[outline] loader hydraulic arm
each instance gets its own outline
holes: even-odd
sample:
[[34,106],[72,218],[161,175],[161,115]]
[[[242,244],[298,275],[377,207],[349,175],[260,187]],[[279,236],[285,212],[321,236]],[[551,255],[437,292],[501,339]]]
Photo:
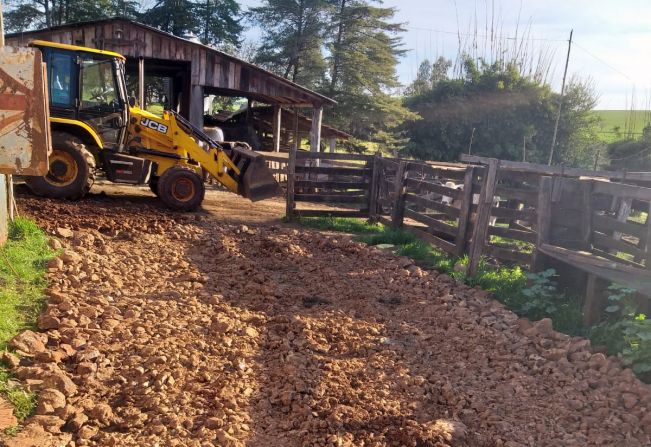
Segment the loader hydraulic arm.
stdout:
[[131,108],[130,113],[130,138],[136,144],[130,144],[130,149],[133,154],[149,159],[157,163],[157,176],[161,177],[168,170],[179,165],[199,172],[203,169],[228,189],[253,201],[260,200],[278,195],[279,186],[269,170],[263,157],[250,149],[246,143],[224,143],[213,140],[200,129],[173,111],[165,111],[162,119],[138,108]]

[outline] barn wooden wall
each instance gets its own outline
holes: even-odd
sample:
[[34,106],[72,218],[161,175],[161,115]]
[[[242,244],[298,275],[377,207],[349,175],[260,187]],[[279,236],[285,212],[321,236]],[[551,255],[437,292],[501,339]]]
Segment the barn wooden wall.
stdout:
[[24,45],[35,39],[49,40],[60,43],[84,46],[118,52],[128,57],[191,62],[191,82],[192,86],[212,87],[257,97],[253,99],[266,100],[270,103],[289,104],[320,107],[329,100],[299,86],[295,85],[260,68],[205,46],[184,40],[137,23],[119,19],[99,22],[91,22],[74,27],[63,27],[55,30],[30,32],[8,37],[7,45]]

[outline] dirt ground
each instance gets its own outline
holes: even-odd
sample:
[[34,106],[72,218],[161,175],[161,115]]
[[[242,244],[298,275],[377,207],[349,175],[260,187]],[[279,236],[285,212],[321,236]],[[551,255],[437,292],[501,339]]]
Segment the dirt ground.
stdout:
[[17,202],[22,213],[30,216],[63,244],[63,254],[50,264],[48,305],[39,321],[42,333],[24,332],[13,344],[24,356],[14,373],[40,393],[38,411],[18,436],[2,441],[9,446],[358,446],[651,446],[651,392],[615,360],[590,351],[589,342],[554,332],[548,319],[533,324],[519,319],[481,291],[453,282],[447,276],[419,269],[406,259],[357,243],[342,235],[329,235],[279,224],[285,203],[271,200],[254,205],[226,193],[209,191],[204,213],[174,214],[161,209],[145,190],[113,188],[74,204],[20,196]]

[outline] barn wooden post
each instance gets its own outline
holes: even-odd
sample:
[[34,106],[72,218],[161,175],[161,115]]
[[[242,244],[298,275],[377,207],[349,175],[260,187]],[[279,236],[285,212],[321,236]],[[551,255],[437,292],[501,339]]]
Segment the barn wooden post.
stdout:
[[199,85],[194,85],[191,87],[190,104],[190,112],[189,121],[194,125],[202,129],[203,127],[203,87]]
[[466,251],[468,226],[472,213],[473,194],[472,190],[473,184],[473,180],[475,176],[475,167],[471,165],[467,166],[464,178],[463,195],[459,212],[457,233],[455,241],[456,249],[456,255],[460,258]]
[[273,121],[272,125],[273,137],[273,152],[280,152],[281,125],[282,107],[278,104],[274,105]]
[[310,134],[310,148],[311,152],[320,152],[321,133],[323,110],[323,106],[315,106],[313,110],[313,114],[312,123]]
[[477,272],[483,253],[483,249],[486,242],[496,184],[497,174],[499,167],[499,160],[495,159],[488,159],[488,167],[484,174],[484,178],[480,195],[477,213],[477,220],[475,224],[469,256],[468,273],[469,276],[474,276]]
[[329,138],[329,152],[331,153],[335,153],[336,151],[336,137],[333,136]]
[[145,79],[144,58],[139,56],[138,63],[138,96],[139,106],[141,109],[145,109]]
[[295,215],[294,209],[295,207],[294,199],[295,189],[295,176],[296,160],[298,149],[298,112],[296,108],[294,108],[294,136],[294,143],[290,150],[287,172],[287,177],[286,218],[290,221],[294,219]]
[[371,180],[369,187],[369,221],[373,223],[377,222],[377,202],[379,191],[379,176],[380,170],[381,156],[377,151],[371,161],[372,165],[372,169]]
[[532,268],[533,271],[540,271],[544,270],[544,261],[545,255],[540,251],[541,245],[549,243],[550,239],[550,235],[552,214],[551,204],[552,182],[552,178],[547,176],[541,176],[539,182],[539,186],[537,207],[536,211],[537,215],[537,222],[536,227],[537,231],[536,250],[534,254],[534,258]]
[[404,219],[405,195],[406,191],[405,184],[407,169],[407,162],[403,161],[400,161],[396,174],[394,188],[394,196],[392,218],[392,227],[397,228],[402,228]]

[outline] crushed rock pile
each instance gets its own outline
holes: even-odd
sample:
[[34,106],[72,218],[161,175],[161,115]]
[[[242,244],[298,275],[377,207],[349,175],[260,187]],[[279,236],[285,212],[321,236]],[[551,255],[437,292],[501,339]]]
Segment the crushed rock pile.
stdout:
[[23,197],[21,207],[52,235],[63,253],[49,264],[48,305],[38,321],[40,332],[24,332],[11,343],[22,359],[11,357],[17,378],[38,393],[38,409],[18,437],[4,439],[5,445],[136,446],[524,446],[646,446],[651,444],[651,392],[615,359],[591,351],[588,341],[554,332],[548,319],[533,323],[518,318],[484,292],[456,283],[445,275],[419,269],[408,261],[341,237],[276,226],[239,226],[222,224],[213,216],[168,214],[150,206],[112,201],[55,202]]

